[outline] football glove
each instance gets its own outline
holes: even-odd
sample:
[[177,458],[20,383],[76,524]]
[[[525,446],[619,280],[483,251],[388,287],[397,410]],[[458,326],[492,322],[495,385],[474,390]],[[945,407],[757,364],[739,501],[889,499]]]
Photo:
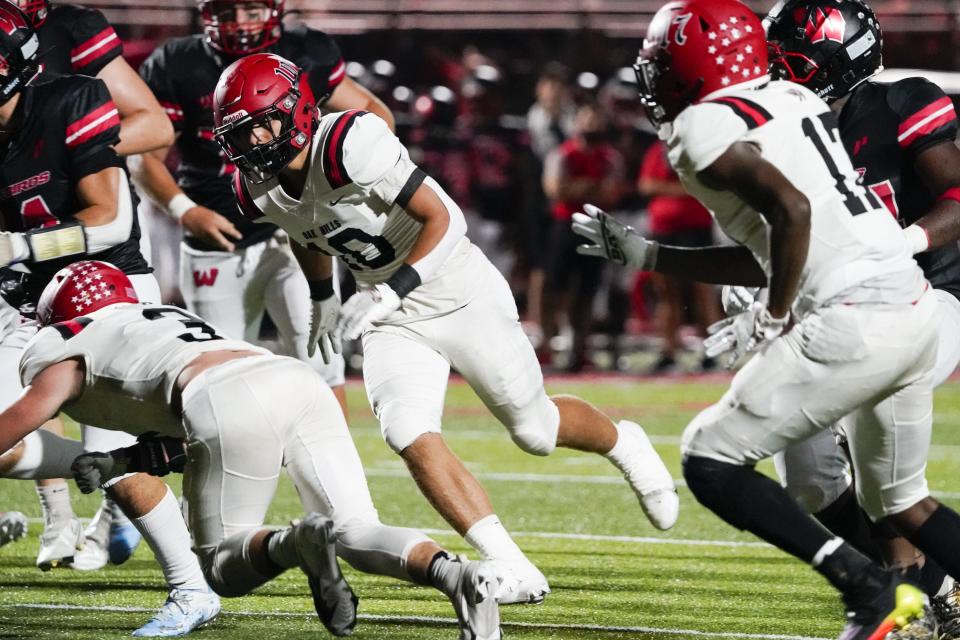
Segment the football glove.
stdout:
[[721,300],[724,313],[728,316],[732,316],[744,312],[756,301],[765,301],[765,289],[758,287],[751,287],[728,285],[723,285],[721,292]]
[[90,452],[78,456],[71,465],[71,472],[81,492],[85,494],[92,493],[112,478],[127,473],[126,462],[113,455],[113,452],[106,453],[102,452]]
[[4,232],[0,232],[0,267],[4,267],[14,263],[21,262],[30,258],[30,247],[25,235],[21,233]]
[[788,324],[790,315],[780,318],[773,318],[763,302],[753,302],[746,310],[709,326],[707,330],[709,335],[704,341],[705,355],[710,358],[716,358],[729,353],[729,358],[725,364],[725,368],[731,368],[746,354],[752,352],[779,336]]
[[129,473],[142,472],[157,476],[164,476],[172,472],[182,473],[188,459],[182,439],[149,433],[140,436],[136,445],[107,452],[90,452],[77,457],[71,466],[71,472],[82,493],[91,493],[102,486],[102,484],[115,477]]
[[337,322],[341,312],[341,304],[338,296],[334,294],[323,300],[313,300],[308,348],[308,356],[313,357],[319,344],[322,360],[329,365],[335,353],[340,353],[341,349],[340,337],[336,332]]
[[401,307],[401,300],[397,293],[388,285],[384,283],[380,283],[369,289],[361,289],[346,301],[343,307],[338,325],[338,333],[346,340],[352,340],[357,338],[375,323],[383,320]]
[[622,223],[594,205],[586,204],[584,208],[585,213],[573,213],[572,230],[587,239],[589,243],[577,247],[577,252],[581,254],[606,258],[619,264],[626,265],[646,271],[652,270],[655,266],[659,243],[648,240],[638,233],[631,227]]

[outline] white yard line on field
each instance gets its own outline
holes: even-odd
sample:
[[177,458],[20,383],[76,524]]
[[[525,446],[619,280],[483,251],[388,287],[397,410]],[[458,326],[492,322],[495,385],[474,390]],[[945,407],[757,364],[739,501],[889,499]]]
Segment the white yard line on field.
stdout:
[[[662,635],[677,635],[687,637],[722,638],[740,638],[754,640],[830,640],[826,638],[792,635],[702,631],[698,630],[635,626],[616,626],[585,624],[560,623],[502,622],[502,626],[510,628],[548,629],[626,633],[642,633]],[[138,607],[103,606],[91,606],[60,604],[43,604],[23,603],[21,604],[0,604],[0,608],[87,611],[104,611],[128,613],[154,613],[154,609]],[[440,624],[453,626],[457,624],[457,620],[450,618],[418,616],[358,614],[359,619],[373,622],[402,623]],[[245,617],[286,618],[313,618],[315,614],[284,612],[224,611],[220,615]]]

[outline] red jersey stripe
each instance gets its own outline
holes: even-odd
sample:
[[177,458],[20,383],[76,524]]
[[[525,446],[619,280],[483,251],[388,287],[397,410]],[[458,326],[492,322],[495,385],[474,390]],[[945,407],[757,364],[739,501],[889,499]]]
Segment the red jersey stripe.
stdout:
[[81,68],[93,61],[112,51],[117,47],[122,46],[122,43],[113,28],[109,26],[83,43],[70,50],[71,63],[75,69]]
[[945,96],[922,109],[901,123],[898,132],[898,141],[901,147],[908,147],[919,138],[932,132],[956,119],[956,112],[951,99]]
[[234,191],[238,202],[238,206],[242,215],[249,220],[255,220],[263,216],[263,214],[256,205],[249,193],[240,172],[235,172],[233,180]]
[[331,132],[324,143],[323,166],[326,177],[332,189],[336,189],[352,182],[343,163],[343,147],[347,132],[358,117],[367,112],[354,109],[343,113],[334,124]]
[[66,144],[70,147],[74,147],[88,140],[92,137],[115,126],[120,127],[120,119],[117,109],[112,101],[108,101],[98,107],[72,123],[66,128]]

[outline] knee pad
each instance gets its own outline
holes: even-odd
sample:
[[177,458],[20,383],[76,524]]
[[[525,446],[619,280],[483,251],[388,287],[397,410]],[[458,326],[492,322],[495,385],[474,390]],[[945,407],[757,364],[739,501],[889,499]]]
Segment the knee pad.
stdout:
[[699,502],[725,519],[732,525],[742,530],[746,527],[748,521],[744,514],[743,503],[739,492],[735,491],[736,481],[740,475],[754,472],[752,468],[695,456],[686,456],[683,460],[683,474],[688,487]]
[[547,456],[555,450],[557,441],[560,417],[557,405],[545,395],[541,393],[531,402],[512,413],[510,422],[507,426],[512,440],[526,453],[539,456]]
[[411,529],[384,525],[375,518],[353,518],[337,525],[337,554],[356,569],[368,573],[389,576],[407,581],[411,579],[406,569],[406,559],[412,549],[418,545],[431,540],[424,533]]
[[382,436],[394,452],[399,454],[421,436],[427,433],[441,433],[441,414],[425,410],[413,404],[398,400],[383,403],[377,413],[380,423]]

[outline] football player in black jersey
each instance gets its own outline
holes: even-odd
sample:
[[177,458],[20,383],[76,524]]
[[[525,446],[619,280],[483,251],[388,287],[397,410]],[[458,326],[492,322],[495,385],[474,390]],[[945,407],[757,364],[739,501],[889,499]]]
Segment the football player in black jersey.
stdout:
[[186,233],[181,248],[181,291],[188,308],[206,318],[232,338],[256,341],[262,315],[266,310],[279,331],[283,354],[311,361],[334,390],[345,410],[342,356],[335,354],[327,365],[319,355],[307,356],[310,301],[307,282],[291,255],[285,239],[273,225],[255,225],[240,215],[232,188],[235,167],[226,158],[213,137],[212,94],[222,71],[235,59],[259,51],[275,52],[307,70],[317,102],[332,111],[358,109],[373,112],[393,126],[392,113],[381,101],[346,75],[344,62],[337,44],[327,34],[301,26],[286,29],[282,23],[284,0],[198,0],[203,33],[168,40],[145,61],[140,71],[174,123],[180,160],[175,181],[164,165],[165,150],[144,156],[140,181],[152,199],[180,221]]
[[[17,271],[22,299],[15,305],[24,312],[35,306],[41,291],[56,271],[69,263],[88,258],[111,262],[126,273],[143,299],[159,301],[159,287],[139,249],[139,231],[135,223],[136,200],[122,161],[114,149],[120,138],[120,117],[104,82],[82,75],[59,76],[34,83],[39,71],[37,34],[17,7],[5,1],[0,2],[0,211],[3,230],[0,234],[0,266]],[[136,635],[161,635],[176,630],[184,633],[217,615],[220,600],[208,588],[197,560],[190,550],[190,538],[176,499],[161,480],[138,473],[105,485],[106,492],[123,507],[156,553],[172,590],[167,604]],[[19,320],[0,342],[6,361],[37,332],[36,322]],[[71,459],[48,460],[32,469],[32,478],[69,477]],[[84,427],[84,447],[96,451],[112,444]],[[22,450],[8,471],[16,478],[24,461]],[[128,445],[137,439],[127,435]]]
[[[145,83],[122,57],[122,42],[102,13],[96,9],[66,4],[52,4],[47,0],[15,0],[30,20],[39,38],[38,60],[42,76],[82,74],[99,78],[106,83],[120,118],[120,140],[115,150],[122,156],[141,153],[172,144],[174,137],[172,124]],[[89,570],[102,567],[107,561],[120,564],[130,556],[139,541],[139,534],[111,500],[106,499],[85,533],[84,547],[75,557],[70,567]],[[65,480],[37,480],[44,516],[44,532],[41,536],[38,563],[56,562],[70,551],[69,538],[73,529],[80,526],[70,506],[68,488]],[[57,419],[45,428],[63,435],[62,423]],[[108,432],[104,432],[106,438],[114,437]]]
[[[900,222],[914,252],[940,303],[942,320],[934,385],[939,385],[957,368],[960,357],[960,150],[954,142],[959,127],[953,103],[938,86],[919,76],[884,85],[871,79],[882,69],[882,32],[872,9],[859,0],[788,0],[775,6],[765,21],[771,53],[771,75],[802,84],[822,97],[839,117],[840,137],[867,187],[875,193]],[[932,597],[940,628],[940,637],[949,640],[960,639],[960,594],[943,572],[905,540],[884,529],[868,525],[858,510],[846,469],[846,459],[832,435],[826,432],[787,451],[778,467],[789,490],[828,527],[915,577]],[[917,628],[896,637],[922,638]]]

